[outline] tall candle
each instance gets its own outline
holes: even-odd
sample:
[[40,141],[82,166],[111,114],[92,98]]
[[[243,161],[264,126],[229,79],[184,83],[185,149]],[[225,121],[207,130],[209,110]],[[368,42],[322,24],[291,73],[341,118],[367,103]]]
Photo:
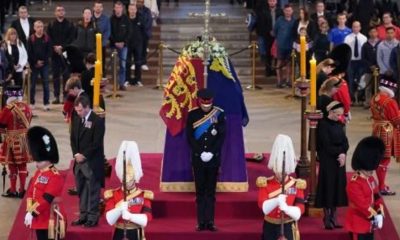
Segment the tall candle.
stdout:
[[96,58],[98,61],[102,61],[102,35],[101,33],[97,33],[96,36]]
[[307,77],[306,76],[306,40],[305,36],[300,36],[300,76],[303,78]]
[[314,57],[314,55],[310,61],[310,100],[311,108],[315,109],[316,105],[316,98],[317,94],[316,83],[316,61]]
[[95,107],[99,106],[100,92],[101,71],[101,61],[98,61],[98,59],[95,63],[95,74],[93,86],[93,106]]

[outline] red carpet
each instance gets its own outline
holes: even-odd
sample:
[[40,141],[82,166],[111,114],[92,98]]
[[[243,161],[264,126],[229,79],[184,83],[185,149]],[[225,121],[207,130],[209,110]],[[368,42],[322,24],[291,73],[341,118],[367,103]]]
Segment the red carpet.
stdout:
[[[271,174],[266,167],[266,163],[247,163],[249,179],[249,193],[217,193],[216,221],[219,231],[215,233],[207,232],[194,232],[196,222],[195,211],[195,198],[193,193],[167,193],[159,192],[160,171],[162,154],[141,154],[144,172],[144,176],[139,184],[139,188],[153,190],[155,194],[155,199],[153,203],[153,212],[154,218],[146,229],[147,240],[228,240],[247,240],[260,239],[262,228],[262,216],[261,211],[257,206],[257,189],[255,185],[255,179],[261,175],[267,176]],[[350,238],[344,230],[327,231],[323,229],[322,221],[318,218],[303,217],[299,224],[302,240],[345,240]],[[91,229],[69,226],[67,230],[67,240],[73,240],[87,239],[106,240],[111,239],[112,229],[106,222],[103,216],[98,227]],[[63,199],[69,223],[78,217],[78,198],[67,195],[67,189],[74,185],[74,181],[72,171],[68,171],[63,193]],[[23,224],[25,212],[25,204],[21,204],[9,237],[10,240],[22,240],[29,239],[29,231]],[[388,210],[384,224],[384,228],[376,233],[376,240],[399,240]],[[113,171],[113,175],[106,183],[107,188],[119,187],[119,182]],[[344,222],[345,209],[339,209],[340,222]]]

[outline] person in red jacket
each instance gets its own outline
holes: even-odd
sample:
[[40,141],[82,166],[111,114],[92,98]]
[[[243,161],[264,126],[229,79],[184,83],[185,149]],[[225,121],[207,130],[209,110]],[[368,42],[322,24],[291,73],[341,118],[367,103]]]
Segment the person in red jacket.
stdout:
[[336,93],[332,96],[333,100],[335,100],[343,104],[344,112],[343,116],[344,118],[340,121],[344,124],[348,123],[351,119],[350,106],[351,108],[351,99],[348,85],[347,81],[343,78],[344,74],[340,74],[337,76],[341,81],[340,85]]
[[349,206],[346,213],[345,224],[345,228],[351,235],[353,240],[374,240],[374,230],[382,228],[384,216],[383,201],[379,191],[378,186],[373,175],[373,171],[376,170],[385,152],[385,145],[381,139],[377,137],[371,136],[365,138],[360,141],[355,150],[352,159],[352,168],[356,171],[349,182],[346,189],[349,202]]
[[[297,222],[304,212],[304,190],[306,187],[306,182],[301,179],[296,179],[288,176],[295,171],[297,162],[291,138],[286,135],[279,134],[275,139],[268,164],[268,168],[274,171],[274,175],[268,178],[264,177],[258,177],[256,183],[259,188],[258,201],[258,205],[261,209],[264,215],[264,222],[263,227],[262,240],[275,240],[280,237],[281,215],[284,214],[284,234],[287,240],[294,240],[299,239],[299,234],[297,226]],[[282,194],[282,180],[284,177],[285,192]],[[282,171],[283,162],[285,158],[285,166]]]
[[59,161],[58,147],[55,139],[49,130],[39,126],[35,126],[28,130],[27,136],[29,148],[33,159],[36,163],[37,170],[32,178],[27,192],[26,207],[26,213],[24,223],[26,226],[36,231],[36,236],[38,240],[44,240],[57,238],[62,240],[65,236],[65,227],[66,225],[65,214],[63,210],[60,197],[64,183],[64,179],[54,165]]
[[[113,236],[113,240],[120,240],[124,239],[133,240],[145,240],[143,229],[152,218],[152,213],[151,202],[153,199],[153,192],[146,190],[139,189],[136,185],[143,175],[139,150],[135,141],[122,141],[116,161],[115,171],[117,176],[123,185],[115,189],[106,190],[104,193],[106,219],[109,224],[114,226],[115,230]],[[124,159],[126,159],[126,167],[125,180],[123,171]]]
[[398,104],[394,98],[395,94],[394,94],[397,90],[397,84],[383,78],[380,81],[379,92],[371,98],[370,109],[372,115],[373,123],[372,135],[379,137],[384,141],[386,148],[384,156],[376,170],[379,185],[379,189],[382,195],[395,195],[395,192],[391,191],[385,183],[386,175],[391,157],[395,156],[397,161],[400,161],[400,116]]
[[[30,125],[32,117],[32,112],[28,104],[22,101],[22,91],[20,86],[9,86],[4,93],[7,97],[7,105],[0,112],[0,129],[6,138],[3,139],[2,150],[0,157],[0,163],[3,165],[8,165],[10,183],[10,187],[6,192],[2,194],[3,197],[16,198],[23,198],[25,191],[25,184],[28,173],[27,166],[32,160],[30,156],[26,139],[26,134]],[[20,185],[17,192],[17,180],[18,176]]]

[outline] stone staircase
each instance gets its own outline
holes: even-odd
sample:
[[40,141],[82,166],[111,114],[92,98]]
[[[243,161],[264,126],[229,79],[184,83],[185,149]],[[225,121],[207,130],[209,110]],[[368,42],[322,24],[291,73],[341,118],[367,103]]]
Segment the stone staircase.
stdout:
[[[252,80],[252,49],[248,48],[251,42],[250,35],[247,30],[245,22],[245,18],[247,11],[241,7],[237,6],[232,6],[226,3],[216,2],[211,5],[211,14],[214,15],[225,12],[226,16],[221,17],[212,17],[210,23],[210,35],[214,37],[223,44],[229,54],[239,78],[244,86],[250,84]],[[196,39],[196,37],[202,34],[204,30],[204,21],[202,17],[191,17],[189,13],[202,13],[204,9],[203,3],[194,3],[188,4],[186,0],[185,3],[180,3],[179,9],[169,8],[161,15],[161,39],[168,47],[180,52],[185,45]],[[172,51],[165,49],[163,55],[163,61],[164,75],[163,82],[166,82],[178,55]],[[264,75],[264,67],[260,64],[257,55],[256,64],[256,83],[261,84],[266,84],[266,78]],[[247,49],[239,53],[231,55],[243,49]]]

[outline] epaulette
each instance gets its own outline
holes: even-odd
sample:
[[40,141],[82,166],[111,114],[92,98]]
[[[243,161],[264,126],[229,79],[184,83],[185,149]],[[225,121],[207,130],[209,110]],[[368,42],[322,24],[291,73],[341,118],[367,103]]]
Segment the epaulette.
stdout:
[[256,181],[256,186],[260,188],[262,187],[266,187],[267,186],[267,182],[268,178],[263,176],[259,176]]
[[113,189],[109,189],[103,192],[105,193],[102,195],[104,195],[104,199],[106,199],[106,200],[111,198],[112,196],[113,198]]
[[222,112],[224,112],[224,110],[219,107],[215,106],[214,107],[214,108]]
[[303,190],[306,189],[307,185],[306,181],[302,179],[296,179],[296,188],[299,189]]
[[144,190],[143,193],[144,191],[144,198],[152,200],[154,199],[154,193],[153,192],[148,190]]

